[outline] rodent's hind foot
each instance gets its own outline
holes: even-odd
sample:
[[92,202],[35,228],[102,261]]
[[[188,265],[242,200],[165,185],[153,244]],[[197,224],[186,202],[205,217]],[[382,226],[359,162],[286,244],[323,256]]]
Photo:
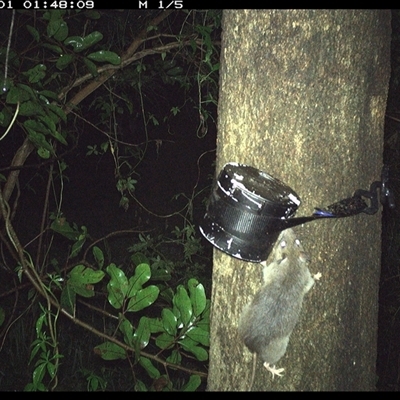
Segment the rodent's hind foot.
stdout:
[[319,280],[322,276],[323,275],[319,272],[313,275],[314,280]]
[[274,366],[270,366],[269,363],[265,362],[264,361],[264,366],[272,375],[272,379],[276,375],[280,377],[282,376],[282,372],[284,371],[284,368],[276,369],[276,367]]

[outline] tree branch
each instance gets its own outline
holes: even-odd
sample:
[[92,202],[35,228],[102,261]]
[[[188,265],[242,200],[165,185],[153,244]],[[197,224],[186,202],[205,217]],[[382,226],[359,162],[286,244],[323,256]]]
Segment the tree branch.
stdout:
[[[107,71],[114,70],[116,71],[124,68],[130,64],[135,61],[143,58],[149,55],[166,52],[178,47],[190,45],[192,41],[188,40],[184,40],[184,41],[168,43],[168,44],[154,48],[148,49],[141,51],[122,61],[120,65],[116,65],[108,64],[98,68],[97,71],[100,75],[101,74]],[[93,78],[93,75],[89,73],[75,80],[71,87],[67,88],[69,90],[80,85],[89,79]],[[194,41],[198,44],[203,44],[203,42],[200,38]],[[63,93],[60,97],[64,97],[67,93]]]
[[[98,330],[92,326],[72,315],[61,307],[56,297],[50,292],[46,288],[34,266],[25,256],[23,248],[18,239],[9,219],[9,208],[0,190],[0,208],[5,218],[6,231],[18,254],[19,260],[22,266],[22,270],[32,284],[41,296],[45,298],[50,308],[50,304],[73,322],[100,337],[118,345],[128,352],[134,353],[135,349],[129,346],[115,338],[104,333]],[[208,376],[206,373],[189,369],[169,362],[149,353],[140,350],[140,355],[160,363],[166,367],[168,366],[189,373],[198,375],[204,378]]]
[[[116,73],[118,69],[104,71],[101,75],[100,75],[93,81],[89,83],[86,87],[79,91],[67,104],[64,110],[67,114],[78,104],[90,94]],[[139,46],[145,41],[148,32],[147,27],[141,31],[131,44],[128,49],[121,57],[121,63],[123,66],[125,62],[130,59]],[[169,10],[162,13],[151,21],[148,26],[155,26],[161,23],[173,10]],[[127,65],[133,61],[130,61]],[[63,93],[63,98],[65,95]]]
[[[76,106],[118,71],[116,70],[107,70],[93,81],[77,93],[68,103],[63,111],[67,114]],[[35,148],[28,138],[25,138],[24,142],[16,152],[11,164],[11,167],[21,167]],[[122,63],[127,62],[133,55],[137,49],[144,41],[148,32],[146,26],[133,41],[121,58]],[[14,170],[10,172],[3,190],[4,199],[7,203],[15,187],[19,174],[20,170]],[[158,16],[149,22],[148,26],[156,26],[162,22],[174,10],[167,10],[158,15]],[[63,99],[71,88],[71,86],[62,90],[59,96],[59,100]],[[0,209],[0,218],[2,214]]]

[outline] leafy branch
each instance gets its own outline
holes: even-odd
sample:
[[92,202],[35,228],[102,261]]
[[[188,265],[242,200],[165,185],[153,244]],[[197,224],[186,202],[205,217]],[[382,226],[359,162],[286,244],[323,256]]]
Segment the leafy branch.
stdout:
[[[64,289],[64,298],[68,297],[67,303],[70,310],[62,307],[56,297],[44,284],[31,261],[23,249],[9,219],[9,208],[0,191],[0,208],[5,216],[7,233],[10,239],[18,253],[23,272],[36,289],[45,299],[48,305],[47,312],[52,339],[56,349],[56,359],[58,363],[57,341],[54,331],[51,310],[52,305],[56,310],[56,315],[62,314],[73,322],[107,341],[102,345],[98,346],[97,350],[104,359],[125,358],[126,353],[120,353],[119,349],[134,353],[168,367],[205,378],[207,374],[203,372],[193,370],[151,354],[140,349],[144,337],[150,334],[151,329],[147,326],[135,337],[133,328],[126,318],[122,320],[121,325],[124,324],[123,333],[128,344],[122,342],[114,337],[104,333],[74,316],[75,298],[77,293],[89,298],[94,294],[92,286],[88,289],[89,284],[100,282],[105,274],[100,270],[96,271],[77,265],[72,272],[68,287],[68,282]],[[158,340],[165,343],[159,347],[167,349],[175,342],[176,327],[183,323],[185,327],[179,337],[184,337],[197,326],[196,319],[201,316],[206,309],[206,303],[204,291],[197,281],[192,280],[189,284],[193,294],[192,303],[183,287],[178,288],[178,293],[174,298],[175,314],[172,310],[164,319],[168,321],[165,326],[158,320],[154,320],[155,332],[164,332]],[[154,286],[141,289],[142,284],[150,278],[150,267],[143,263],[137,266],[135,275],[128,282],[123,272],[112,264],[107,269],[111,277],[109,288],[109,302],[117,309],[121,308],[125,300],[130,300],[126,311],[137,311],[152,304],[158,296],[158,288]],[[182,345],[202,358],[199,347],[192,338],[188,344],[183,338]],[[197,328],[206,339],[198,339],[204,344],[208,344],[208,329]],[[141,319],[149,325],[149,318]],[[163,309],[164,315],[168,309]],[[111,343],[118,347],[110,346]],[[97,256],[99,260],[103,256]]]
[[[66,116],[70,111],[117,72],[116,70],[105,70],[92,82],[78,92],[67,104],[63,109]],[[130,64],[129,60],[138,48],[144,41],[148,31],[148,26],[153,26],[156,26],[162,22],[173,10],[167,10],[162,13],[149,22],[147,27],[141,30],[137,36],[132,42],[127,50],[121,58],[122,63],[129,61],[126,65]],[[29,138],[28,136],[16,152],[11,164],[12,167],[21,167],[35,148]],[[10,173],[4,186],[3,192],[5,201],[8,201],[15,187],[19,174],[19,170],[13,170]],[[71,88],[69,84],[68,86],[60,91],[58,98],[60,100],[64,99]],[[82,83],[90,78],[88,75]]]
[[[7,47],[5,89],[1,96],[0,125],[8,128],[4,143],[21,144],[15,151],[10,165],[1,167],[0,181],[3,186],[0,190],[0,238],[17,266],[15,270],[20,281],[24,275],[33,287],[26,300],[36,314],[35,339],[32,343],[30,361],[34,363],[31,383],[26,386],[26,390],[43,390],[56,388],[61,354],[59,348],[60,315],[67,317],[61,325],[68,320],[106,341],[95,348],[96,354],[104,359],[126,359],[131,366],[141,365],[152,379],[173,388],[169,374],[162,376],[152,361],[171,371],[180,371],[191,374],[189,382],[179,388],[195,389],[207,374],[197,367],[207,360],[209,304],[202,285],[194,278],[175,288],[167,282],[171,277],[171,272],[179,263],[162,257],[162,246],[174,246],[184,252],[182,270],[194,272],[200,266],[191,260],[200,254],[202,249],[191,222],[195,189],[191,197],[183,196],[187,204],[180,211],[163,217],[179,214],[185,221],[184,228],[176,227],[172,238],[156,244],[155,239],[140,232],[139,243],[132,245],[131,263],[123,269],[112,263],[104,267],[105,258],[97,243],[103,242],[107,249],[107,239],[119,232],[114,232],[86,246],[82,262],[72,264],[68,261],[79,254],[90,237],[85,226],[80,228],[66,221],[62,213],[64,185],[67,181],[65,155],[78,147],[82,125],[89,125],[106,136],[105,142],[88,147],[87,155],[101,155],[110,152],[114,163],[116,187],[122,197],[120,205],[127,210],[129,198],[133,198],[143,211],[147,209],[133,196],[139,175],[135,169],[145,156],[148,143],[155,142],[158,152],[165,139],[150,139],[146,126],[159,126],[160,116],[148,111],[147,89],[152,90],[160,84],[178,85],[185,90],[185,98],[190,88],[198,91],[198,96],[191,95],[203,128],[209,115],[206,106],[215,100],[210,87],[216,88],[215,73],[219,67],[210,29],[196,29],[196,18],[184,28],[193,12],[189,11],[178,34],[163,34],[162,29],[174,30],[170,22],[161,24],[173,11],[160,12],[132,36],[133,29],[127,29],[114,42],[113,29],[109,27],[107,44],[99,44],[104,35],[93,28],[99,26],[107,33],[106,25],[96,22],[96,13],[73,13],[63,10],[39,11],[30,25],[26,24],[29,12],[18,13],[17,29],[24,29],[34,38],[31,43],[16,42],[13,48]],[[37,233],[23,246],[13,223],[22,190],[18,185],[19,171],[30,168],[40,176],[47,166],[46,186]],[[93,303],[105,296],[118,315],[101,310],[94,304],[86,306],[110,319],[114,331],[101,330],[76,315],[75,309],[82,297],[94,297]],[[119,115],[127,112],[143,125],[145,138],[138,139],[118,129]],[[51,247],[57,234],[73,241],[63,268],[59,266],[64,258]],[[101,118],[91,120],[78,106],[96,91],[97,95],[88,107]],[[177,115],[183,107],[174,105],[162,120],[169,127],[164,131],[171,133],[169,119]],[[36,148],[40,161],[29,165],[26,161]],[[9,292],[21,299],[18,292],[27,287],[25,282]],[[138,389],[147,389],[131,369]],[[105,388],[105,382],[89,372],[90,378]],[[160,317],[154,317],[154,309],[161,304],[163,309]],[[0,327],[4,322],[4,309],[0,306]],[[151,318],[141,312],[151,305]],[[97,267],[86,260],[86,256],[94,257]],[[0,48],[0,63],[4,63],[4,48]],[[36,253],[26,251],[36,241]],[[2,268],[10,261],[2,254]],[[144,250],[145,255],[133,250],[135,246]],[[135,267],[133,276],[129,276],[130,264]],[[206,101],[201,91],[207,86],[207,97]],[[84,28],[79,23],[85,17],[86,21]],[[7,274],[13,270],[6,266]]]

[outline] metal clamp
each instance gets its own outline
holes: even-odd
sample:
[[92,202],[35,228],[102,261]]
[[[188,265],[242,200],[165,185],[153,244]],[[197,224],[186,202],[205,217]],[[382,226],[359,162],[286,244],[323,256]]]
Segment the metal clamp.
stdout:
[[[379,210],[378,193],[378,189],[380,192],[380,201],[382,205],[388,205],[392,210],[395,206],[393,192],[388,188],[389,170],[388,166],[384,165],[382,169],[381,181],[376,181],[371,184],[369,191],[359,189],[355,191],[353,196],[332,204],[324,209],[316,208],[313,214],[315,217],[332,218],[340,218],[355,215],[362,212],[371,215],[375,214]],[[364,200],[364,198],[369,199],[369,206]]]

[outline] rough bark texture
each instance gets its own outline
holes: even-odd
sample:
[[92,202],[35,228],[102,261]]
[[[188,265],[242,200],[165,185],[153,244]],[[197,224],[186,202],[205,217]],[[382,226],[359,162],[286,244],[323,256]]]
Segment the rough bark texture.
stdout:
[[[217,173],[226,162],[234,161],[254,166],[285,182],[296,191],[303,202],[296,216],[310,215],[315,207],[323,207],[350,196],[357,188],[368,189],[373,180],[380,180],[382,161],[383,127],[390,68],[390,13],[385,11],[240,10],[224,11],[220,85]],[[297,232],[312,260],[310,267],[312,273],[321,272],[322,278],[306,296],[300,319],[291,337],[286,354],[276,366],[285,368],[285,377],[272,379],[258,360],[253,390],[374,390],[376,356],[381,220],[379,212],[373,216],[362,214],[353,217],[313,222],[297,228]],[[214,257],[210,365],[208,390],[245,390],[250,385],[253,358],[236,335],[239,315],[261,284],[260,265],[242,262],[215,250]]]

